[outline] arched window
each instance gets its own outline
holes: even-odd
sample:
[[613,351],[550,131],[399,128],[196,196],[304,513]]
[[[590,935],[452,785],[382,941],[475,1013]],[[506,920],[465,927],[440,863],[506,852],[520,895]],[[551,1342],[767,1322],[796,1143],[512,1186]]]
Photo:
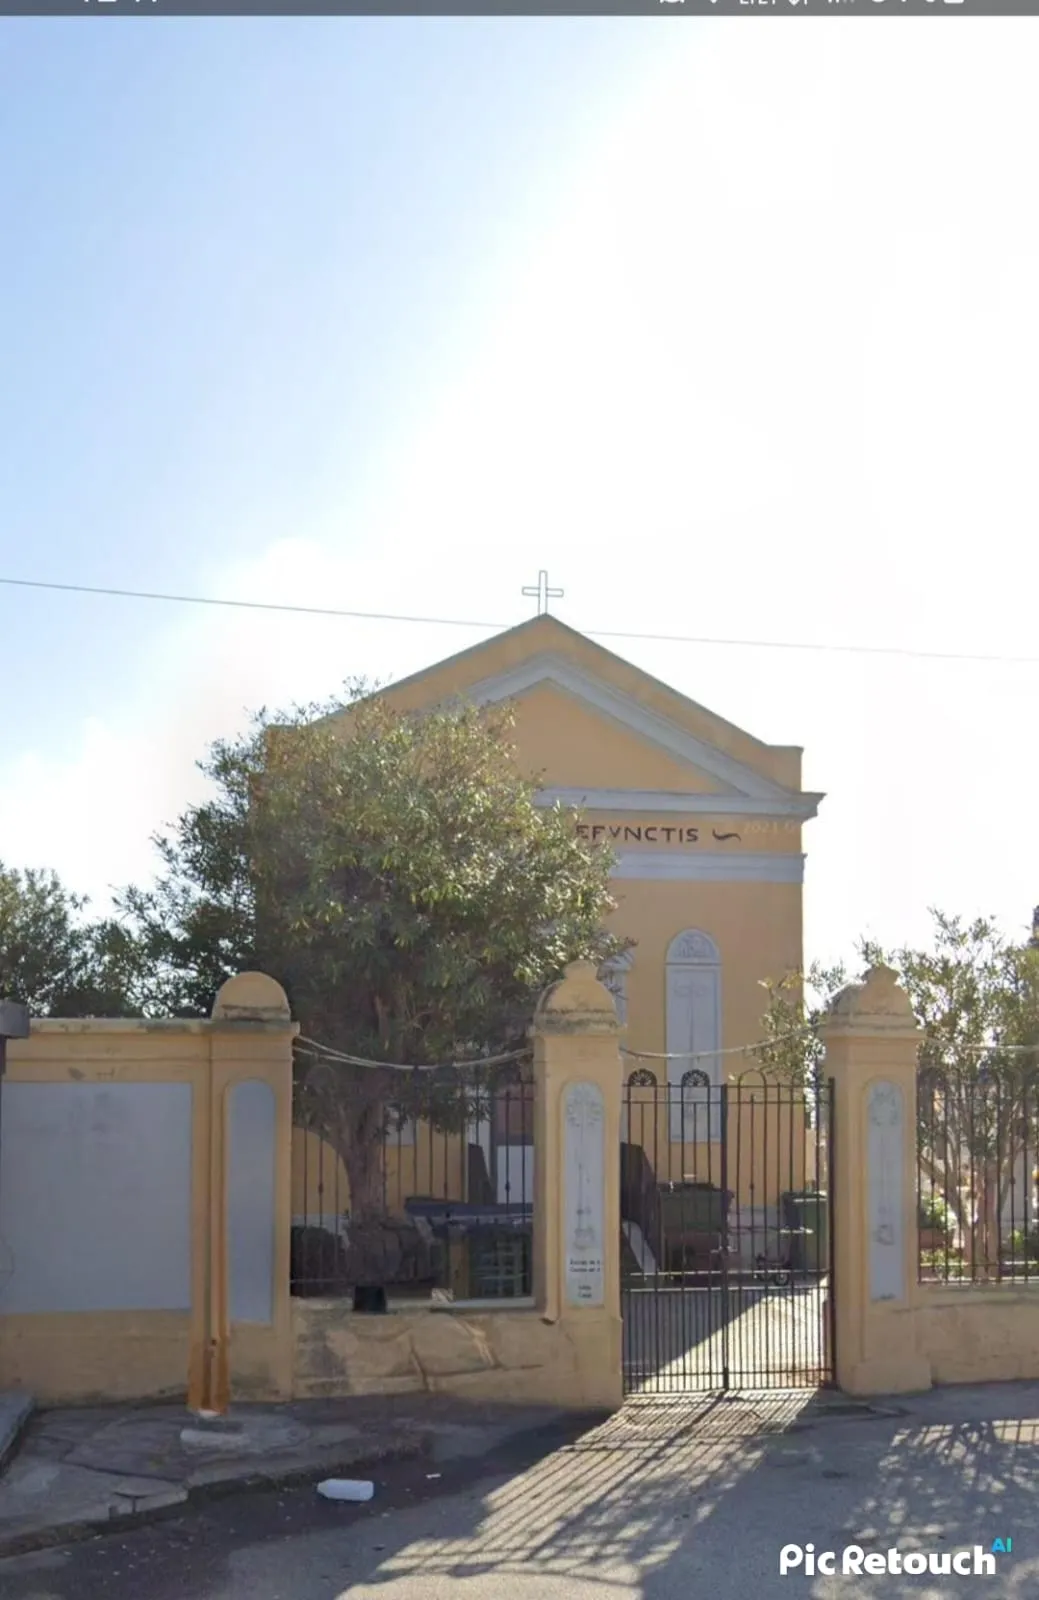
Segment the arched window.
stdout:
[[621,1026],[626,1026],[628,1019],[628,976],[633,964],[633,954],[629,949],[604,963],[599,972],[600,982],[613,994],[618,1020]]
[[688,928],[671,941],[666,957],[666,1021],[669,1082],[680,1092],[672,1095],[671,1138],[676,1141],[720,1137],[720,1107],[717,1089],[721,1082],[721,962],[718,947],[708,934]]

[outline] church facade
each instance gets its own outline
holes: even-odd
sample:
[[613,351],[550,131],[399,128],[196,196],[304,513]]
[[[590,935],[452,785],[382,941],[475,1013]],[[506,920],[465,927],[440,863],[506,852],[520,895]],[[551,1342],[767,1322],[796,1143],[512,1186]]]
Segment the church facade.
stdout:
[[800,967],[802,960],[803,830],[824,797],[802,790],[800,748],[764,744],[546,613],[385,689],[385,698],[404,711],[462,698],[486,706],[509,701],[515,713],[514,741],[520,770],[538,775],[540,802],[571,807],[579,835],[609,842],[615,851],[613,929],[635,943],[608,977],[632,1052],[642,1052],[658,1080],[679,1085],[692,1059],[713,1084],[755,1062],[735,1052],[760,1040],[766,999],[762,983]]
[[[621,1202],[628,1271],[653,1272],[680,1247],[712,1250],[723,1233],[732,1252],[750,1261],[778,1255],[781,1196],[811,1184],[816,1168],[804,1101],[788,1092],[780,1104],[763,1086],[723,1096],[716,1091],[759,1063],[744,1050],[762,1039],[766,982],[802,966],[803,829],[823,797],[802,790],[800,749],[765,744],[544,613],[379,692],[395,707],[409,713],[460,700],[487,706],[511,704],[516,765],[539,783],[539,803],[569,808],[576,832],[614,848],[612,926],[632,946],[605,977],[625,1028]],[[530,1243],[538,1152],[529,1115],[500,1118],[498,1102],[458,1138],[439,1137],[429,1125],[402,1121],[384,1149],[387,1208],[445,1248],[444,1282],[457,1300],[530,1294]],[[296,1128],[293,1151],[293,1226],[343,1235],[350,1209],[348,1176],[332,1150],[315,1133]],[[664,1211],[674,1200],[680,1212],[669,1221]]]

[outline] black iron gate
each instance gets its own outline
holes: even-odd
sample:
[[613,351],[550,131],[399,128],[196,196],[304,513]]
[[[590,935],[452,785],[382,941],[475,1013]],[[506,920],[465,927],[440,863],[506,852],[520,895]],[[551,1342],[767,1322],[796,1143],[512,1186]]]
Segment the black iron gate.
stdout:
[[687,1072],[680,1083],[658,1084],[655,1074],[643,1068],[632,1073],[624,1089],[621,1158],[621,1243],[625,1390],[630,1392],[818,1387],[831,1383],[834,1369],[834,1285],[830,1204],[833,1153],[832,1084],[824,1081],[810,1088],[769,1080],[754,1071],[717,1087],[700,1071]]

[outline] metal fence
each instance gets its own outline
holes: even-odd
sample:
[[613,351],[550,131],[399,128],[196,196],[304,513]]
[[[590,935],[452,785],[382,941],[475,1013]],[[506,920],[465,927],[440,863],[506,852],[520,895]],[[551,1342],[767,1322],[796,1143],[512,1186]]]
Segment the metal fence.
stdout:
[[634,1393],[814,1386],[831,1381],[834,1349],[829,1195],[831,1188],[831,1085],[826,1081],[809,1090],[752,1072],[719,1084],[702,1071],[687,1071],[679,1082],[659,1083],[651,1070],[639,1069],[629,1077],[622,1104],[621,1237],[625,1388]]
[[293,1204],[291,1292],[298,1297],[352,1297],[360,1306],[384,1299],[516,1299],[531,1295],[534,1191],[534,1085],[520,1066],[506,1069],[454,1068],[431,1074],[388,1074],[373,1096],[366,1078],[364,1106],[350,1096],[358,1082],[323,1083],[315,1094],[313,1077],[299,1085],[293,1144]]
[[925,1070],[918,1078],[918,1180],[919,1274],[921,1281],[968,1284],[1039,1279],[1039,1076],[1035,1072],[946,1074]]

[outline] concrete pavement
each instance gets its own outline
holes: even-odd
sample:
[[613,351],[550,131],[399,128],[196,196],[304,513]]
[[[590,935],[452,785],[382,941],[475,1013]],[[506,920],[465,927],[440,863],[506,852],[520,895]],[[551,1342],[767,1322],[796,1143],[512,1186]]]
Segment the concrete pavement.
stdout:
[[[839,1402],[827,1407],[803,1395],[633,1401],[616,1417],[556,1449],[524,1448],[515,1438],[484,1457],[446,1462],[432,1481],[428,1460],[390,1465],[370,1507],[326,1505],[310,1489],[213,1503],[195,1514],[122,1535],[0,1563],[0,1587],[6,1600],[182,1600],[691,1600],[745,1600],[797,1594],[830,1600],[871,1592],[890,1600],[911,1596],[941,1600],[977,1585],[1000,1600],[1028,1600],[1039,1591],[1039,1384],[939,1391],[867,1410]],[[1013,1554],[997,1557],[995,1577],[779,1577],[779,1549],[791,1543],[838,1551],[855,1542],[868,1551],[955,1550],[1012,1538]]]
[[179,1405],[54,1409],[29,1420],[14,1458],[0,1478],[0,1556],[81,1537],[119,1522],[140,1521],[219,1493],[303,1481],[310,1484],[325,1476],[354,1473],[386,1460],[488,1453],[510,1438],[544,1427],[562,1414],[553,1409],[466,1404],[445,1395],[406,1395],[305,1401],[276,1406],[235,1406],[227,1418],[201,1422]]

